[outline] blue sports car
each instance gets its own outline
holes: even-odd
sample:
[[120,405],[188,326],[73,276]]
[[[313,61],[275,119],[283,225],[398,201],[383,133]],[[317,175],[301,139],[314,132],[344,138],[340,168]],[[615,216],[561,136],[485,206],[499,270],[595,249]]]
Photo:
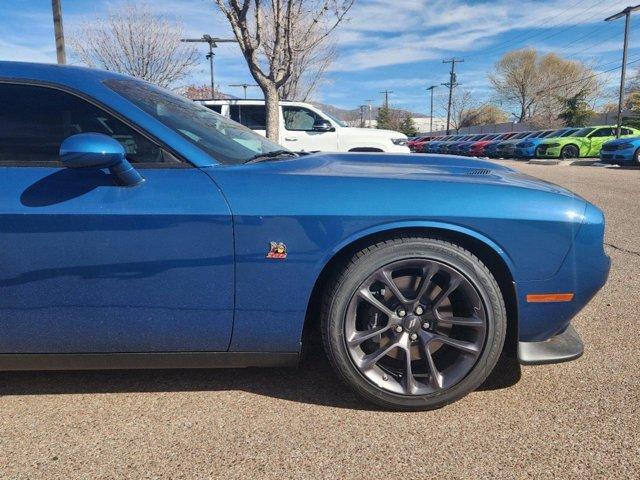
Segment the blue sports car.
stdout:
[[564,137],[569,136],[578,131],[580,128],[565,128],[557,130],[549,130],[541,132],[539,135],[529,137],[515,145],[514,156],[516,158],[535,158],[538,145],[545,139],[548,138]]
[[640,137],[627,137],[608,141],[604,143],[600,151],[600,159],[602,163],[618,165],[625,165],[640,166]]
[[610,262],[603,249],[604,221],[602,211],[567,190],[492,163],[454,157],[377,154],[295,154],[204,107],[145,82],[114,74],[73,67],[0,62],[0,370],[139,368],[195,368],[296,365],[304,340],[321,336],[328,358],[342,379],[363,398],[388,408],[411,410],[435,408],[459,399],[482,384],[504,351],[526,364],[557,362],[578,358],[584,347],[570,320],[606,282]]

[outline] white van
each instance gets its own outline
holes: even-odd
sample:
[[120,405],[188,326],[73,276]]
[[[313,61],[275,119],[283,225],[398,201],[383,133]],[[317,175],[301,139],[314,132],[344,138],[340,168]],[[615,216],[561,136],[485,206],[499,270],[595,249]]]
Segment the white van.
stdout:
[[[280,101],[280,137],[278,143],[293,151],[366,152],[385,152],[408,153],[407,136],[399,132],[387,130],[348,127],[342,122],[311,105],[304,102]],[[264,100],[232,99],[230,100],[198,100],[196,101],[227,117],[244,125],[262,135],[266,135],[266,116]]]

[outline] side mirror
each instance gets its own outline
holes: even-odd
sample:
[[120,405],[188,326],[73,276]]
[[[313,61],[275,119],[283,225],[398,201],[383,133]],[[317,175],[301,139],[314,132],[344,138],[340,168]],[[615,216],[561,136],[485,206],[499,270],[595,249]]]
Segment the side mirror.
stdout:
[[335,129],[332,124],[327,121],[323,121],[313,125],[313,131],[320,132],[328,132],[335,131]]
[[115,179],[117,184],[125,186],[135,186],[145,181],[127,160],[123,146],[117,141],[106,135],[98,133],[83,133],[71,136],[65,139],[60,148],[59,157],[66,168],[93,168],[97,169],[108,168]]

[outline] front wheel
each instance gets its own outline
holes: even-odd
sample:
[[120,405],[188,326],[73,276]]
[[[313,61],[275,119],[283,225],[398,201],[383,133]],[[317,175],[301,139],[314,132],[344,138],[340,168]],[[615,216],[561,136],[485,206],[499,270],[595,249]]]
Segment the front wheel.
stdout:
[[357,253],[338,274],[324,298],[322,324],[323,342],[330,361],[343,380],[357,393],[367,400],[386,408],[401,410],[424,410],[436,408],[455,401],[477,388],[491,372],[503,348],[507,322],[504,302],[497,282],[485,265],[471,253],[457,245],[438,239],[414,237],[401,237],[374,244]]
[[637,167],[640,167],[640,148],[639,148],[634,152],[633,161],[633,165]]
[[560,154],[560,158],[563,159],[569,159],[578,158],[579,156],[579,151],[577,147],[573,145],[568,145],[564,147],[563,147]]

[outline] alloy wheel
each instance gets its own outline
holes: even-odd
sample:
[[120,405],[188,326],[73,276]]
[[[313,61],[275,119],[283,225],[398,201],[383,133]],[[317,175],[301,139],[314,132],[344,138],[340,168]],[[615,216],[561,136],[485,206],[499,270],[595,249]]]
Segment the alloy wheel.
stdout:
[[487,311],[477,290],[465,275],[448,265],[434,260],[417,258],[396,261],[377,270],[362,283],[350,300],[345,319],[345,343],[351,359],[359,371],[366,379],[382,389],[401,395],[422,395],[439,392],[450,388],[462,380],[472,370],[483,350],[487,331]]

